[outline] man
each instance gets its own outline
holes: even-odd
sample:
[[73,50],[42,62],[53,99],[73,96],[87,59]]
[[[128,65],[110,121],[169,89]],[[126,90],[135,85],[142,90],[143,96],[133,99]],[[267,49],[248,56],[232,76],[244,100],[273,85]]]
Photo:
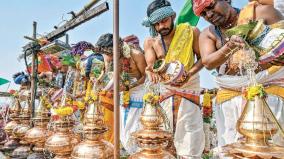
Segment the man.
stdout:
[[159,82],[160,78],[158,74],[153,72],[153,66],[156,61],[163,58],[168,63],[178,61],[184,65],[185,70],[188,81],[181,85],[162,85],[162,90],[160,91],[162,98],[161,106],[165,111],[170,122],[170,127],[174,132],[174,145],[178,156],[184,158],[200,158],[204,148],[204,144],[205,140],[204,137],[202,115],[199,106],[199,94],[200,88],[199,77],[197,73],[202,67],[201,59],[194,63],[195,57],[199,57],[199,49],[198,45],[199,29],[192,27],[185,23],[177,26],[174,25],[176,14],[171,7],[171,3],[166,0],[155,0],[147,7],[147,17],[142,24],[150,28],[151,37],[147,38],[144,43],[145,58],[147,63],[147,68],[146,68],[148,76],[151,82],[155,83]]
[[[120,90],[121,92],[121,98],[120,102],[122,107],[121,108],[121,112],[120,119],[121,117],[120,132],[121,130],[120,136],[121,142],[124,148],[131,154],[136,152],[137,148],[131,139],[131,133],[136,131],[139,127],[139,117],[142,111],[143,103],[143,99],[144,92],[143,85],[145,78],[145,70],[146,64],[144,55],[141,49],[139,49],[137,42],[138,39],[133,38],[133,36],[125,38],[126,42],[120,41],[120,56],[121,82]],[[104,58],[105,66],[105,70],[110,72],[114,69],[112,68],[113,56],[113,49],[112,51],[113,43],[113,35],[108,33],[101,36],[98,40],[95,47],[97,52],[102,54]],[[106,119],[112,123],[113,117],[113,108],[104,112],[112,119]],[[114,126],[110,124],[111,128]]]
[[[282,0],[257,0],[260,4],[269,5],[274,5],[274,9],[275,8],[280,11],[283,16],[284,14],[284,1]],[[248,0],[251,1],[253,0]]]
[[[229,29],[239,24],[244,24],[248,22],[263,19],[265,24],[269,25],[277,22],[283,19],[280,13],[270,5],[258,5],[255,1],[249,4],[240,11],[237,9],[232,7],[224,0],[194,0],[194,11],[196,15],[201,16],[206,20],[212,24],[201,33],[199,41],[202,60],[204,66],[208,69],[217,69],[218,75],[215,79],[218,86],[220,88],[217,94],[216,101],[217,105],[216,116],[218,141],[219,147],[231,143],[236,142],[240,136],[239,135],[236,130],[236,123],[242,112],[243,106],[246,101],[242,96],[241,91],[246,88],[249,82],[245,76],[241,76],[239,68],[240,60],[242,55],[242,51],[235,52],[245,45],[243,40],[237,36],[233,36],[229,39],[225,38],[224,32]],[[259,63],[256,73],[257,82],[262,84],[265,86],[268,93],[275,92],[274,95],[268,94],[267,102],[276,117],[282,125],[284,120],[283,115],[284,111],[283,102],[284,104],[283,95],[283,81],[284,71],[283,67],[274,66],[272,67],[271,63]],[[276,143],[283,145],[284,142],[277,138]],[[266,87],[269,82],[271,87]]]

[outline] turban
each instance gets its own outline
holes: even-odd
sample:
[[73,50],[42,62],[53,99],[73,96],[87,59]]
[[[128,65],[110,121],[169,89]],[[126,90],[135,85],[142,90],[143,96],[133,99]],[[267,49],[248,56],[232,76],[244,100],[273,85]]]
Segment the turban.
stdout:
[[154,37],[158,35],[153,25],[168,17],[169,17],[175,14],[175,13],[171,6],[166,6],[161,8],[160,8],[156,10],[151,14],[150,15],[150,16],[145,18],[142,23],[142,25],[146,27],[150,27],[150,34],[153,38]]
[[130,45],[140,46],[139,45],[139,40],[137,36],[133,35],[130,35],[128,36],[124,38],[123,37],[123,41]]
[[193,8],[195,15],[200,16],[204,9],[210,5],[213,0],[193,0]]
[[[112,55],[113,53],[113,34],[107,33],[102,35],[101,35],[98,40],[95,47],[94,46],[94,51],[97,53],[105,54],[109,54]],[[120,50],[123,42],[121,38],[119,38],[119,44]]]
[[94,47],[91,43],[84,41],[80,41],[82,42],[79,42],[73,45],[72,48],[71,54],[73,55],[77,55],[77,54],[81,56],[82,55],[83,55],[85,51],[89,50],[93,50],[94,48]]
[[15,84],[20,84],[18,85],[23,84],[29,82],[28,76],[22,72],[22,73],[15,74],[13,77]]

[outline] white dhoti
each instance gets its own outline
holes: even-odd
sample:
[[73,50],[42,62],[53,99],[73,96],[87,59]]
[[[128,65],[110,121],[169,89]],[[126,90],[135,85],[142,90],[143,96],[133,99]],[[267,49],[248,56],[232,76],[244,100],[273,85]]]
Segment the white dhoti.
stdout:
[[[205,137],[203,129],[203,120],[200,108],[198,105],[187,99],[183,97],[180,102],[177,117],[174,138],[174,143],[176,150],[178,156],[182,156],[183,158],[194,159],[200,159],[204,149],[205,143]],[[190,94],[199,93],[200,89],[199,82],[199,77],[200,76],[196,75],[191,78],[191,80],[181,88],[165,86],[162,88],[161,95],[165,95],[173,91],[183,94]],[[173,117],[174,102],[174,97],[170,96],[164,100],[161,104],[162,108],[164,109],[170,124],[171,129],[173,129],[174,122]]]
[[[223,146],[231,143],[236,142],[241,135],[237,132],[236,128],[236,124],[241,114],[244,107],[245,100],[243,96],[236,96],[231,99],[224,102],[216,105],[216,122],[217,126],[218,146]],[[248,86],[249,81],[246,77],[242,76],[220,76],[216,78],[216,82],[219,86],[223,88],[234,89],[240,89]],[[274,85],[283,86],[284,70],[283,66],[281,69],[274,73],[270,75],[267,70],[260,72],[256,75],[256,79],[258,83],[265,85]],[[284,99],[278,95],[268,94],[266,100],[270,108],[278,120],[282,127],[284,127]],[[284,140],[279,131],[277,134],[273,136],[273,143],[284,146]]]
[[138,148],[134,138],[130,135],[134,132],[140,129],[141,127],[140,120],[140,116],[142,111],[143,105],[143,96],[145,93],[143,85],[140,85],[130,90],[130,103],[128,107],[126,108],[122,106],[121,105],[120,116],[120,137],[121,143],[127,152],[128,154],[132,154],[136,152]]

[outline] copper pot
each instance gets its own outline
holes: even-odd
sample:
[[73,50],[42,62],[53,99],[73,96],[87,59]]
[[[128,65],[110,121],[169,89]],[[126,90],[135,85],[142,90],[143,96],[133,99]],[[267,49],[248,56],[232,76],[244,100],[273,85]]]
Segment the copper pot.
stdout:
[[17,148],[13,151],[13,152],[11,156],[12,156],[12,158],[22,159],[26,159],[29,155],[31,151],[30,148],[30,146],[21,146]]
[[100,140],[96,141],[86,140],[75,146],[72,152],[71,157],[73,159],[112,159],[113,157],[113,145],[110,143],[104,140]]
[[146,103],[143,109],[142,114],[140,118],[140,120],[143,126],[148,129],[156,129],[158,128],[161,123],[162,125],[163,120],[161,116],[158,114],[160,114],[158,110],[155,107],[148,103]]

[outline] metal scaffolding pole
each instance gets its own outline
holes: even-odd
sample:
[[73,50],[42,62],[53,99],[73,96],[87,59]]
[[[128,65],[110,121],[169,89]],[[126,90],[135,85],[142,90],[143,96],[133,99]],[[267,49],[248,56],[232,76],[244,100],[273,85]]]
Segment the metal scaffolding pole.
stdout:
[[113,51],[114,59],[113,57],[114,63],[114,159],[119,159],[120,157],[120,130],[119,132],[120,124],[120,117],[119,119],[120,111],[120,107],[119,100],[120,102],[119,93],[119,59],[120,55],[119,44],[119,0],[114,0],[113,3],[113,49],[114,47]]

